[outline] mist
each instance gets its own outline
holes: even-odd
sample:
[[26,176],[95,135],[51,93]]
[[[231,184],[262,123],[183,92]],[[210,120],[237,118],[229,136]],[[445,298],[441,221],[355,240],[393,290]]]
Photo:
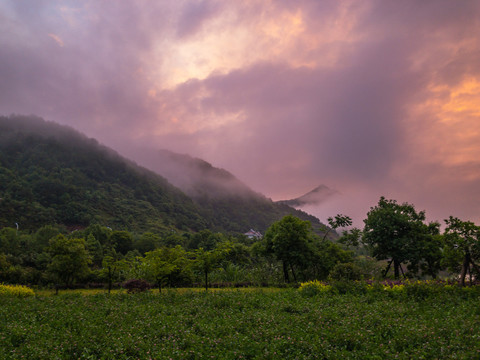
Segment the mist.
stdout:
[[[232,173],[240,182],[274,200],[293,199],[324,183],[341,194],[309,210],[323,220],[339,212],[353,217],[357,226],[382,195],[399,201],[412,203],[431,220],[441,221],[451,215],[478,222],[480,214],[480,102],[480,38],[480,3],[443,1],[330,1],[266,2],[259,0],[226,3],[214,0],[169,2],[43,1],[27,2],[8,0],[0,3],[0,114],[31,114],[72,127],[159,173],[172,171],[155,156],[161,148],[200,159]],[[188,189],[190,173],[168,176],[180,186]],[[232,189],[244,189],[234,180]]]

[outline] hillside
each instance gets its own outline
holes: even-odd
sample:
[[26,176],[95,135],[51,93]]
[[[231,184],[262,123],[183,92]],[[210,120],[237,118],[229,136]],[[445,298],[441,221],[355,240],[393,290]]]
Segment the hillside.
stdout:
[[202,214],[211,221],[214,230],[228,229],[235,232],[244,232],[251,228],[264,232],[271,224],[288,214],[292,214],[304,220],[309,220],[317,232],[321,233],[322,225],[317,218],[285,204],[274,202],[263,195],[252,190],[227,170],[215,167],[204,160],[166,150],[162,150],[156,153],[145,165],[150,169],[165,176],[169,181],[190,196],[199,207]]
[[13,226],[16,222],[23,228],[34,229],[45,224],[64,224],[71,228],[83,227],[91,223],[97,223],[114,228],[134,230],[158,230],[172,228],[187,230],[196,230],[204,228],[207,224],[190,198],[168,183],[165,179],[122,158],[111,150],[71,129],[33,117],[11,116],[0,118],[0,226]]
[[[203,160],[166,152],[159,153],[157,166],[149,166],[155,173],[140,167],[108,148],[70,128],[29,116],[0,117],[0,226],[14,226],[17,222],[22,229],[35,229],[46,224],[63,224],[73,229],[97,223],[117,229],[126,229],[134,231],[158,231],[172,229],[195,231],[207,228],[216,231],[244,233],[251,228],[264,232],[270,224],[289,213],[311,221],[317,230],[321,228],[320,222],[314,217],[283,204],[276,204],[262,195],[254,192],[225,170],[215,168]],[[159,175],[164,173],[181,190]],[[183,182],[174,179],[175,172]],[[167,155],[175,160],[166,160]]]
[[279,203],[291,206],[296,208],[301,207],[307,205],[318,205],[324,202],[328,199],[335,195],[339,195],[338,191],[331,189],[324,185],[320,185],[309,192],[301,196],[294,199],[288,200],[282,200],[277,202]]

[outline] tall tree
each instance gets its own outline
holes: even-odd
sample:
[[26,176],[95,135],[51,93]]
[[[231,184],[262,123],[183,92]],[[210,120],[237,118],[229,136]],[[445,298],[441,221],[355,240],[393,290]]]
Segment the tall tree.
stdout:
[[384,274],[386,276],[393,262],[394,274],[395,278],[399,278],[401,269],[401,264],[406,261],[416,261],[420,253],[419,246],[421,246],[424,235],[428,234],[429,230],[428,225],[424,224],[425,218],[425,211],[417,212],[413,205],[407,203],[399,204],[394,200],[388,200],[383,197],[381,197],[377,205],[371,208],[364,221],[365,225],[363,233],[363,242],[370,247],[373,256],[379,260],[390,259],[389,263]]
[[48,267],[48,270],[55,278],[66,286],[71,286],[73,282],[89,273],[89,264],[92,262],[90,256],[86,248],[84,239],[77,238],[69,239],[60,234],[50,240],[49,250],[52,257],[51,262]]
[[225,255],[225,249],[221,249],[205,250],[201,248],[194,251],[195,260],[193,264],[195,268],[201,272],[204,278],[205,284],[205,290],[208,291],[208,283],[209,285],[208,277],[211,272],[219,267],[221,262]]
[[273,253],[277,259],[282,262],[284,278],[285,283],[290,281],[289,272],[291,271],[295,281],[297,280],[295,271],[295,267],[300,268],[304,268],[308,263],[314,252],[312,246],[312,238],[313,234],[311,225],[309,221],[304,221],[292,215],[287,215],[282,219],[272,224],[267,230],[265,234],[266,248],[267,252]]
[[163,283],[176,272],[179,272],[186,268],[189,261],[186,252],[181,246],[177,245],[175,248],[162,247],[146,253],[146,254],[142,261],[147,277],[148,277],[156,282],[160,293],[161,291]]
[[469,221],[463,221],[458,218],[450,216],[449,219],[445,220],[447,227],[444,234],[446,255],[445,260],[451,270],[456,270],[460,268],[459,284],[465,287],[465,280],[467,272],[471,272],[471,266],[475,270],[477,274],[480,274],[480,269],[476,262],[480,260],[480,227]]

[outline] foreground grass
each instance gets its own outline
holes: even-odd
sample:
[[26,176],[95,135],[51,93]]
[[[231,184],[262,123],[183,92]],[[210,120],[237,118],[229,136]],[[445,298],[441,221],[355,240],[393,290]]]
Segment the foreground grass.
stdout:
[[391,359],[441,359],[446,358],[469,359],[480,358],[480,311],[478,295],[473,293],[447,293],[424,299],[416,300],[385,293],[372,293],[361,295],[345,295],[323,294],[312,297],[303,297],[295,289],[276,291],[222,291],[206,293],[195,291],[172,291],[163,294],[153,293],[130,295],[119,293],[109,295],[101,293],[85,296],[74,294],[22,298],[0,297],[0,353],[3,359],[198,359],[206,358],[227,359]]

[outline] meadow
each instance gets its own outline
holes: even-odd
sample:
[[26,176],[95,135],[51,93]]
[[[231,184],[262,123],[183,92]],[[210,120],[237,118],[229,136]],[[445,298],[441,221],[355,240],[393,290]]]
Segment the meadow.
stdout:
[[0,296],[0,353],[2,359],[410,359],[480,359],[480,319],[479,292],[460,289],[443,290],[433,293],[407,293],[403,291],[373,291],[341,294],[329,291],[307,296],[296,289],[253,289],[204,291],[184,289],[163,291],[162,295],[155,291],[137,294],[92,292],[63,292],[56,296],[44,291],[28,297]]

